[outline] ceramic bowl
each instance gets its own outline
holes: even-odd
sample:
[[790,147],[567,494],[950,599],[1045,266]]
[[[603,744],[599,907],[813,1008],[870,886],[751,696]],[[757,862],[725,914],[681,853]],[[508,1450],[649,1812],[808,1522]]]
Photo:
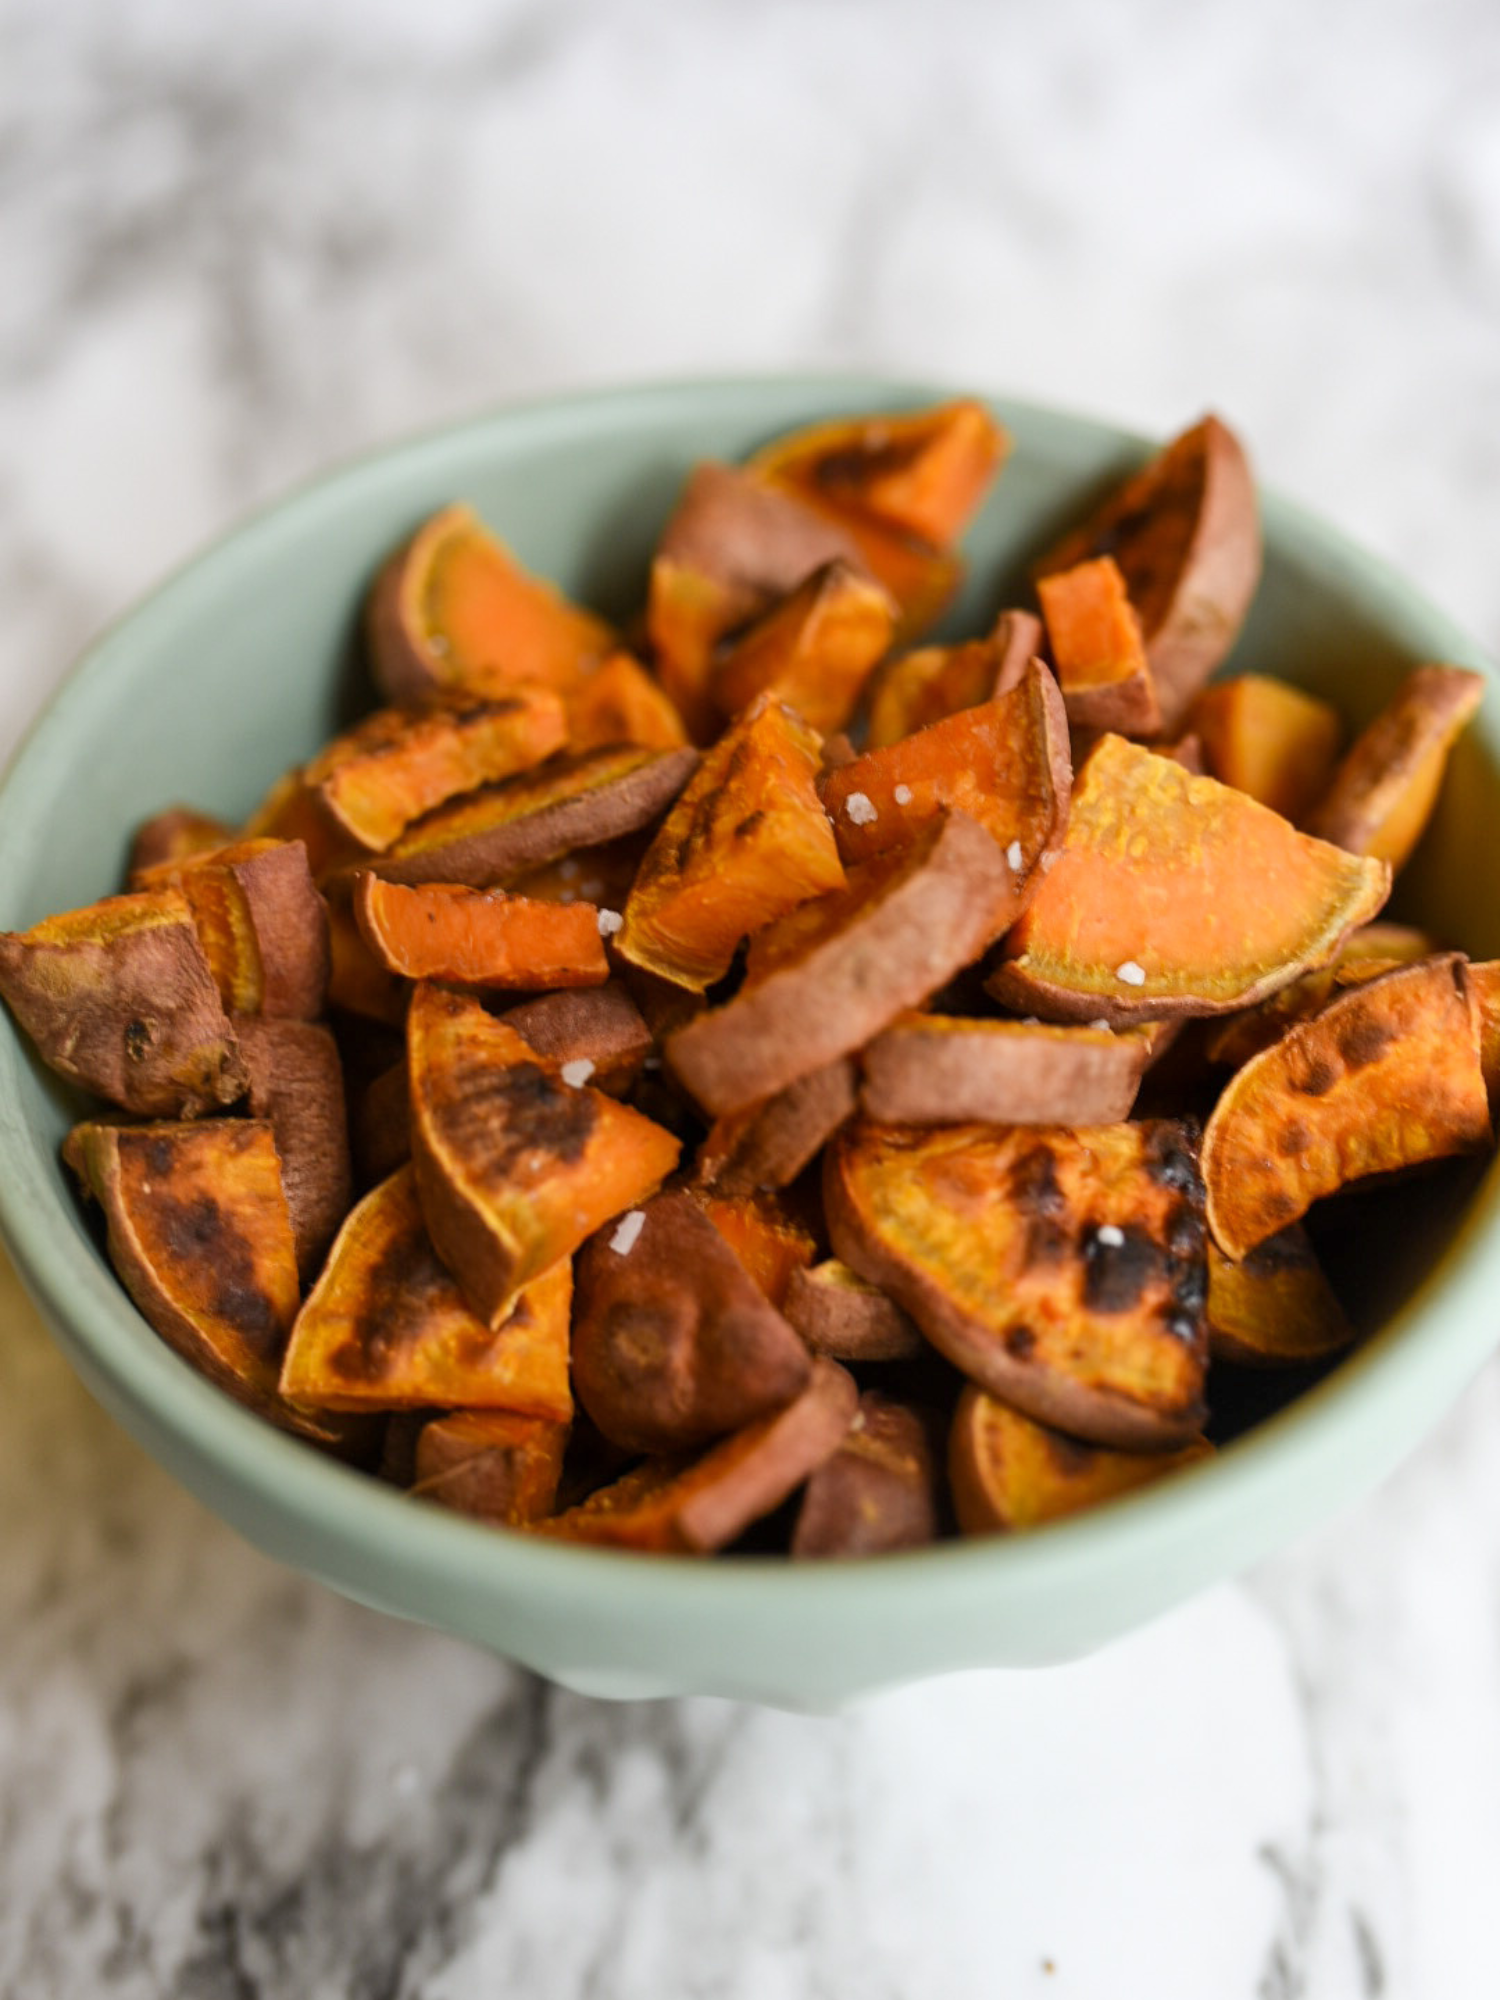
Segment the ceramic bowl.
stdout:
[[[1028,1534],[832,1566],[753,1558],[701,1562],[575,1549],[488,1529],[406,1498],[262,1425],[200,1379],[151,1333],[114,1278],[57,1157],[77,1102],[36,1064],[0,1010],[0,1227],[26,1288],[89,1388],[139,1442],[209,1506],[264,1551],[363,1603],[460,1635],[580,1690],[615,1696],[711,1693],[821,1710],[876,1689],[964,1667],[1055,1663],[1101,1645],[1288,1541],[1383,1478],[1459,1392],[1500,1335],[1500,1178],[1485,1172],[1411,1188],[1360,1246],[1370,1337],[1326,1379],[1198,1468],[1085,1516]],[[649,553],[686,470],[702,456],[737,457],[785,428],[834,414],[934,401],[943,390],[882,380],[839,378],[687,384],[569,398],[483,417],[339,469],[258,515],[166,583],[94,645],[39,721],[0,788],[0,928],[91,900],[118,882],[131,827],[158,806],[183,797],[231,817],[249,810],[275,774],[323,740],[360,699],[357,630],[361,597],[382,554],[440,503],[466,496],[529,563],[599,609],[625,614],[640,602]],[[1265,496],[1266,576],[1231,664],[1264,666],[1327,695],[1362,723],[1409,665],[1429,657],[1482,666],[1478,648],[1391,569],[1291,503]],[[1145,442],[1105,423],[997,399],[1015,453],[967,540],[969,583],[948,625],[972,631],[1011,595],[1041,539],[1146,451]],[[1474,956],[1500,956],[1500,703],[1491,700],[1457,752],[1436,821],[1403,882],[1399,907]]]

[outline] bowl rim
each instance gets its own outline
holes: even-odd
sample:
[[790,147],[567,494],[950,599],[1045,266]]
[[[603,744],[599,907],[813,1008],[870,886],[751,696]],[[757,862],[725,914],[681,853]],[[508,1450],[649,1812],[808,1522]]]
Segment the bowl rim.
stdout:
[[[769,1554],[716,1563],[572,1545],[481,1524],[436,1507],[413,1507],[406,1495],[275,1430],[213,1387],[160,1340],[140,1341],[141,1315],[101,1261],[79,1266],[75,1221],[42,1170],[14,1086],[26,1054],[8,1017],[0,1048],[0,1233],[23,1284],[93,1393],[173,1444],[175,1457],[230,1479],[287,1529],[316,1525],[320,1562],[308,1566],[342,1588],[336,1560],[379,1552],[394,1576],[416,1568],[437,1588],[494,1589],[552,1608],[587,1603],[602,1616],[715,1620],[753,1600],[760,1614],[821,1602],[919,1617],[971,1596],[980,1585],[999,1590],[1087,1578],[1154,1533],[1203,1536],[1317,1462],[1332,1432],[1371,1421],[1400,1402],[1412,1372],[1436,1352],[1475,1371],[1500,1335],[1485,1309],[1500,1279],[1500,1170],[1492,1160],[1445,1252],[1391,1319],[1320,1382],[1202,1462],[1159,1484],[1020,1535],[957,1539],[861,1562],[800,1564]],[[1157,448],[1152,438],[1100,418],[1015,397],[880,374],[788,371],[742,375],[665,378],[512,400],[340,459],[234,521],[100,629],[31,721],[0,776],[0,854],[26,853],[29,813],[48,798],[39,776],[51,747],[182,597],[214,589],[221,573],[338,503],[347,488],[378,470],[413,473],[460,438],[583,432],[602,409],[634,407],[644,429],[653,407],[724,406],[780,393],[842,409],[900,407],[974,394],[1023,430],[1028,420],[1117,448],[1123,462]],[[1485,650],[1388,563],[1298,502],[1258,482],[1263,531],[1399,625],[1416,620],[1439,639],[1445,656],[1496,675]],[[1426,1422],[1401,1447],[1415,1449]],[[1483,732],[1500,751],[1495,723]]]

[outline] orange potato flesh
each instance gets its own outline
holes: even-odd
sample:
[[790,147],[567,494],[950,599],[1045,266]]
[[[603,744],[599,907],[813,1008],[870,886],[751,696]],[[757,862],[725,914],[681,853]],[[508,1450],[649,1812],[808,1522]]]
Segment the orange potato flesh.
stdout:
[[1500,961],[1470,964],[1468,977],[1479,1023],[1481,1063],[1493,1113],[1500,1113]]
[[1213,1455],[1211,1445],[1199,1438],[1172,1453],[1124,1452],[1088,1444],[1028,1417],[973,1385],[964,1391],[955,1414],[949,1445],[949,1475],[959,1526],[968,1535],[1021,1531],[1092,1508]]
[[1290,1025],[1315,1015],[1333,995],[1341,981],[1358,984],[1354,971],[1370,977],[1370,968],[1381,971],[1433,955],[1438,947],[1425,932],[1400,924],[1376,920],[1352,932],[1331,964],[1304,975],[1243,1014],[1233,1015],[1216,1027],[1203,1046],[1208,1061],[1234,1068],[1279,1039]]
[[1189,711],[1188,724],[1201,741],[1211,776],[1244,792],[1296,824],[1326,791],[1336,764],[1344,730],[1341,716],[1331,704],[1309,695],[1280,678],[1247,673],[1203,690]]
[[1067,726],[1056,684],[1041,662],[1032,661],[1016,686],[993,700],[935,722],[894,745],[869,752],[829,775],[822,794],[847,866],[908,842],[946,809],[963,812],[984,827],[1007,854],[1014,874],[1028,878],[1043,853],[1060,841],[1067,822],[1071,782]]
[[227,823],[190,807],[179,806],[165,809],[141,824],[133,837],[128,864],[128,886],[134,890],[144,886],[138,878],[147,871],[166,864],[178,864],[197,854],[209,852],[230,844],[235,838],[234,829]]
[[862,565],[897,606],[898,617],[891,643],[908,647],[939,619],[955,595],[964,577],[964,562],[956,554],[878,520],[836,508],[800,488],[782,488],[810,500],[814,509],[846,533]]
[[652,823],[684,787],[699,761],[692,750],[657,751],[645,746],[612,746],[554,759],[537,770],[480,790],[428,814],[370,866],[385,879],[409,883],[441,880],[482,889],[570,856],[572,850],[614,842]]
[[363,937],[356,918],[353,903],[355,877],[343,875],[330,878],[324,888],[328,917],[330,962],[327,996],[329,1005],[366,1019],[399,1028],[404,1025],[409,998],[409,985],[380,962]]
[[1178,1445],[1202,1423],[1205,1363],[1202,1198],[1191,1129],[1173,1120],[1076,1129],[963,1125],[918,1132],[905,1128],[858,1125],[836,1139],[825,1156],[824,1207],[835,1255],[895,1299],[955,1366],[1026,1413],[1095,1442],[1149,1450]]
[[712,698],[726,717],[734,716],[763,693],[792,707],[812,729],[825,733],[841,729],[853,713],[867,679],[890,645],[897,609],[882,587],[844,563],[835,561],[818,570],[731,644],[712,670]]
[[635,966],[698,993],[727,973],[740,940],[808,899],[842,885],[845,879],[832,831],[816,790],[819,739],[791,710],[771,697],[761,697],[744,712],[706,756],[647,851],[624,911],[617,949]]
[[171,888],[110,898],[45,920],[24,933],[0,933],[0,993],[44,1060],[60,1075],[141,1117],[190,1116],[235,1101],[245,1091],[245,1069],[185,896]]
[[1403,866],[1432,815],[1452,745],[1480,705],[1485,683],[1481,674],[1449,666],[1425,665],[1408,675],[1392,702],[1353,743],[1306,823],[1309,831],[1351,852],[1384,860],[1396,871]]
[[722,1193],[747,1192],[757,1187],[782,1188],[794,1180],[856,1109],[855,1074],[852,1061],[841,1058],[810,1073],[771,1097],[735,1115],[718,1119],[703,1142],[697,1161],[698,1180]]
[[926,725],[1004,694],[1020,680],[1029,661],[1039,653],[1044,640],[1041,622],[1027,611],[1002,611],[991,634],[984,639],[908,652],[889,662],[878,675],[869,701],[866,740],[869,749],[885,748]]
[[1010,436],[979,401],[963,399],[913,413],[836,419],[793,432],[767,446],[748,462],[752,472],[816,494],[838,510],[870,515],[939,548],[956,541],[978,509],[1010,450]]
[[861,1054],[863,1115],[879,1123],[1110,1124],[1128,1117],[1152,1051],[1151,1033],[1132,1029],[1118,1035],[1106,1028],[954,1017],[920,1012],[898,1021],[869,1043]]
[[403,977],[498,989],[543,989],[603,985],[610,973],[594,906],[584,903],[554,903],[440,883],[406,886],[361,873],[356,879],[353,909],[361,934],[380,964]]
[[466,506],[453,505],[434,516],[385,565],[372,592],[366,619],[375,676],[388,700],[411,705],[444,690],[500,695],[525,682],[565,691],[613,648],[613,634],[604,622],[571,603],[551,585],[527,573]]
[[1160,707],[1141,635],[1139,620],[1128,599],[1123,576],[1112,557],[1105,555],[1039,579],[1037,586],[1050,647],[1070,724],[1079,729],[1112,729],[1129,736],[1151,736],[1161,725]]
[[313,880],[303,842],[265,838],[244,840],[141,872],[142,888],[174,888],[185,896],[225,1007],[236,1014],[312,1019],[324,1011],[330,964],[327,910]]
[[1254,1366],[1282,1366],[1317,1361],[1349,1344],[1355,1335],[1326,1277],[1303,1227],[1295,1223],[1266,1239],[1239,1264],[1229,1259],[1212,1240],[1208,1247],[1208,1319],[1212,1359]]
[[649,1196],[678,1162],[679,1141],[652,1121],[588,1086],[570,1087],[512,1028],[488,1015],[478,1002],[424,983],[415,989],[408,1019],[412,1154],[422,1206],[434,1244],[484,1321],[497,1325],[523,1287],[572,1251],[607,1220]]
[[859,1397],[853,1379],[833,1361],[815,1359],[808,1385],[791,1405],[730,1435],[698,1460],[684,1464],[680,1458],[649,1461],[569,1511],[539,1525],[539,1532],[564,1540],[658,1552],[705,1553],[724,1547],[784,1500],[839,1448],[855,1415]]
[[870,1284],[839,1259],[833,1258],[792,1274],[785,1301],[785,1315],[813,1351],[841,1361],[857,1363],[915,1359],[929,1350],[915,1322],[880,1287]]
[[553,1512],[570,1430],[567,1424],[505,1410],[459,1410],[426,1423],[416,1437],[413,1497],[432,1501],[478,1519],[501,1525],[520,1526],[538,1521]]
[[697,1190],[694,1198],[765,1296],[779,1309],[783,1306],[794,1273],[812,1264],[816,1246],[810,1233],[794,1220],[773,1194],[757,1192],[728,1193],[717,1190]]
[[625,652],[616,652],[572,691],[567,700],[567,741],[573,753],[624,743],[666,750],[682,747],[688,741],[683,722],[667,694],[636,660]]
[[1301,833],[1249,797],[1109,734],[1094,747],[1075,785],[1066,840],[1024,915],[1006,941],[1006,960],[991,988],[1007,1005],[1056,1018],[1126,1021],[1228,1012],[1251,1004],[1333,958],[1350,930],[1374,917],[1389,893],[1390,871],[1381,861],[1359,859]]
[[377,1187],[353,1209],[337,1237],[322,1274],[296,1318],[282,1367],[281,1393],[296,1403],[333,1410],[441,1407],[504,1408],[561,1422],[572,1415],[567,1361],[572,1268],[564,1257],[525,1286],[508,1313],[489,1326],[477,1318],[434,1250],[424,1225],[412,1170],[408,1166]]
[[1480,1059],[1478,1026],[1462,958],[1448,955],[1401,967],[1343,992],[1313,1019],[1294,1025],[1278,1042],[1244,1064],[1226,1086],[1206,1129],[1203,1155],[1210,1227],[1221,1248],[1237,1261],[1349,1181],[1486,1146],[1492,1141],[1488,1104]]
[[790,1552],[794,1558],[847,1558],[923,1546],[936,1539],[938,1528],[938,1477],[929,1434],[931,1426],[919,1412],[874,1390],[861,1394],[858,1411],[842,1446],[809,1480],[794,1527]]

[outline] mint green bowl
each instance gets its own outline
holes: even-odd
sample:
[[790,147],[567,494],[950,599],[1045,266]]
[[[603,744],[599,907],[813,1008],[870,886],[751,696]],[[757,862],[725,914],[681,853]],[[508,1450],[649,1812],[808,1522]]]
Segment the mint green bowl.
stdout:
[[[487,1529],[407,1499],[263,1426],[201,1380],[151,1333],[116,1282],[61,1171],[57,1150],[76,1106],[30,1056],[5,1017],[0,1032],[0,1228],[25,1284],[85,1383],[133,1436],[200,1498],[263,1550],[364,1603],[462,1636],[583,1691],[618,1696],[710,1693],[820,1710],[876,1689],[960,1668],[1056,1663],[1098,1646],[1262,1556],[1372,1487],[1413,1447],[1473,1374],[1500,1334],[1497,1175],[1417,1189],[1370,1234],[1367,1261],[1379,1322],[1370,1339],[1323,1382],[1202,1467],[1093,1513],[1028,1535],[835,1566],[748,1559],[706,1563],[567,1548]],[[44,714],[0,788],[0,928],[18,928],[107,891],[118,881],[130,828],[153,809],[182,797],[234,817],[346,716],[357,669],[356,624],[362,595],[380,555],[439,503],[467,496],[527,562],[599,608],[624,614],[639,602],[650,548],[688,466],[705,455],[737,457],[783,429],[828,415],[936,400],[941,389],[839,377],[697,384],[576,397],[492,415],[339,470],[258,516],[171,580],[96,643]],[[1482,666],[1479,650],[1391,570],[1285,500],[1265,500],[1266,574],[1235,662],[1269,668],[1327,694],[1362,722],[1411,663],[1431,657]],[[951,623],[971,630],[1003,601],[1041,535],[1146,449],[1143,440],[1079,417],[998,401],[1016,452],[967,542],[972,579]],[[1492,701],[1458,751],[1436,823],[1403,882],[1402,907],[1475,956],[1500,956],[1500,712]]]

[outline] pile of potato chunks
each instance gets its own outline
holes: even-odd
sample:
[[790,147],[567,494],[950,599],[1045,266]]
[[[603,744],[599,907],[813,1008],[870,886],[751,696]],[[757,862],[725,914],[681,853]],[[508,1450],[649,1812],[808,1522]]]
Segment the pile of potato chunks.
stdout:
[[126,892],[0,938],[0,991],[46,1061],[115,1108],[75,1127],[64,1156],[103,1215],[113,1265],[146,1319],[175,1350],[262,1417],[419,1495],[512,1529],[637,1550],[855,1555],[1034,1525],[1092,1505],[1205,1455],[1211,1369],[1282,1368],[1293,1386],[1353,1337],[1301,1221],[1315,1202],[1491,1144],[1490,1096],[1500,1082],[1500,973],[1378,916],[1435,803],[1450,747],[1480,700],[1478,674],[1425,664],[1353,743],[1330,705],[1265,674],[1208,684],[1239,630],[1261,571],[1256,496],[1240,443],[1213,417],[1180,435],[1036,564],[1033,598],[961,644],[917,646],[963,574],[957,543],[1003,465],[1010,441],[983,404],[965,399],[915,413],[834,421],[775,441],[745,466],[697,466],[658,545],[641,623],[627,639],[523,570],[465,506],[445,508],[389,558],[370,590],[367,639],[384,707],[284,777],[243,828],[177,806],[138,830]]

